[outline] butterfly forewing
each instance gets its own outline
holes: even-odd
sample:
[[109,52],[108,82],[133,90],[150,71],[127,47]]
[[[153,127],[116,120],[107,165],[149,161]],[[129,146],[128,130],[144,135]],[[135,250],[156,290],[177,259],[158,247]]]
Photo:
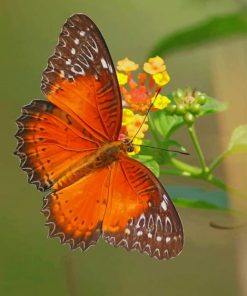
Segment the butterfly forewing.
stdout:
[[38,100],[33,100],[30,104],[23,107],[21,116],[17,120],[18,130],[16,136],[18,143],[15,153],[21,160],[21,168],[28,173],[28,181],[36,186],[39,190],[44,191],[48,189],[59,180],[68,174],[76,164],[84,157],[97,149],[100,143],[84,130],[83,133],[81,127],[72,117],[48,101]]
[[63,109],[73,116],[79,121],[92,133],[103,141],[116,140],[118,136],[121,125],[121,118],[122,114],[120,92],[113,63],[103,37],[95,24],[86,16],[82,14],[76,14],[69,18],[64,25],[54,54],[48,59],[48,65],[43,74],[42,83],[42,90],[47,96],[49,100],[59,107]]

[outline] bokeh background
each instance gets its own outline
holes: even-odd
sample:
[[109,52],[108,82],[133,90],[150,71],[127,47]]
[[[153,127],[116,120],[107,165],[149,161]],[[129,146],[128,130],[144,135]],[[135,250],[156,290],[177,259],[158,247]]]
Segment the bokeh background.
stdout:
[[[153,46],[160,38],[214,16],[221,15],[243,9],[245,2],[235,0],[185,0],[169,1],[157,0],[149,1],[129,0],[121,1],[99,0],[41,1],[1,0],[0,5],[0,30],[1,34],[0,53],[0,140],[0,180],[1,184],[0,197],[0,295],[8,296],[23,295],[58,295],[62,296],[95,295],[143,296],[154,295],[202,295],[247,295],[246,226],[230,230],[220,230],[211,228],[208,222],[213,221],[223,225],[234,226],[242,223],[227,213],[216,211],[178,208],[185,228],[185,247],[183,253],[177,258],[168,262],[160,262],[135,252],[128,253],[122,249],[115,249],[102,242],[85,253],[69,251],[68,247],[60,245],[57,239],[48,240],[43,216],[39,213],[43,195],[26,182],[26,176],[19,168],[19,160],[12,155],[17,142],[14,137],[16,130],[15,120],[19,116],[21,107],[35,98],[43,98],[39,88],[42,73],[48,58],[52,53],[62,25],[67,17],[74,13],[83,12],[94,20],[105,37],[114,61],[126,56],[142,64]],[[247,78],[247,40],[243,37],[236,37],[213,42],[208,45],[169,54],[166,61],[172,80],[166,92],[181,87],[191,86],[229,103],[229,109],[221,115],[204,118],[198,123],[199,136],[209,162],[225,148],[233,128],[246,122]],[[218,175],[237,188],[246,191],[246,158],[242,155],[237,155],[226,161],[224,166],[219,169]],[[188,179],[173,177],[167,177],[162,180],[168,186],[187,185],[201,187],[207,190],[214,190],[201,182],[192,182]],[[178,135],[180,142],[189,146],[188,135],[182,130]],[[246,208],[246,202],[233,199],[232,204],[237,207]]]

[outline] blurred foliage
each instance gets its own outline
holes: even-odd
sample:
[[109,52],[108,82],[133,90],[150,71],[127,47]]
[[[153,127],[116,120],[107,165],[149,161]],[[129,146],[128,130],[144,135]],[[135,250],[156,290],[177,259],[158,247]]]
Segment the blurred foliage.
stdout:
[[227,193],[221,190],[206,190],[202,188],[197,187],[185,186],[168,186],[169,191],[173,197],[173,200],[176,205],[187,208],[193,208],[210,209],[208,210],[214,209],[227,211],[231,208],[228,202],[228,197]]
[[229,143],[226,153],[230,154],[234,153],[243,152],[247,152],[247,125],[243,125],[238,127],[234,130]]
[[235,36],[246,35],[247,33],[247,9],[244,9],[239,12],[210,18],[201,23],[197,24],[193,26],[164,37],[155,44],[153,48],[150,52],[148,56],[162,55],[166,56],[171,53],[175,53],[180,50],[193,47],[200,45],[205,45],[211,42]]

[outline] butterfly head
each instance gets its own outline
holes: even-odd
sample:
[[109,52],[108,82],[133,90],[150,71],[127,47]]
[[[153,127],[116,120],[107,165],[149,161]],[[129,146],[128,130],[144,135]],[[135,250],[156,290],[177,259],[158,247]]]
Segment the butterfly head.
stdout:
[[122,149],[127,153],[133,152],[134,151],[134,147],[132,141],[128,138],[126,138],[122,140]]

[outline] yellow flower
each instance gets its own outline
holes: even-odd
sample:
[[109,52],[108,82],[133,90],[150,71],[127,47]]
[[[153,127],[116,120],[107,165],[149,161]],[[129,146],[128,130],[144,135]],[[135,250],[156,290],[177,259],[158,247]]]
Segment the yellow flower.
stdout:
[[167,84],[170,80],[170,77],[168,73],[166,72],[168,71],[163,71],[165,72],[155,74],[152,76],[155,82],[158,86],[162,87]]
[[[127,127],[128,137],[131,138],[135,136],[135,134],[137,138],[144,138],[144,131],[145,133],[148,129],[148,125],[149,124],[145,123],[147,120],[147,118],[146,118],[144,124],[143,121],[145,116],[144,116],[137,114],[136,113],[132,119],[131,123],[127,125]],[[137,135],[136,134],[139,128],[141,128],[140,129]]]
[[126,84],[128,80],[128,76],[125,74],[119,72],[115,72],[117,73],[117,77],[119,85],[121,86]]
[[153,104],[153,107],[157,109],[162,109],[166,108],[168,104],[170,104],[171,101],[168,98],[168,97],[160,95],[159,93],[158,96],[155,98],[154,96],[151,100]]
[[142,140],[138,138],[134,138],[133,143],[134,151],[132,152],[128,152],[128,155],[134,155],[140,152],[141,148],[139,145],[140,145],[144,142]]
[[132,110],[125,108],[123,108],[122,121],[122,125],[125,126],[130,124],[134,118],[134,112]]
[[165,67],[164,61],[161,57],[157,56],[153,58],[149,58],[148,62],[144,63],[144,64],[143,68],[145,72],[152,75],[155,74],[162,72],[166,70],[166,65]]
[[139,66],[139,65],[135,63],[127,58],[126,58],[122,60],[119,60],[117,63],[117,69],[120,71],[128,72],[137,70]]

